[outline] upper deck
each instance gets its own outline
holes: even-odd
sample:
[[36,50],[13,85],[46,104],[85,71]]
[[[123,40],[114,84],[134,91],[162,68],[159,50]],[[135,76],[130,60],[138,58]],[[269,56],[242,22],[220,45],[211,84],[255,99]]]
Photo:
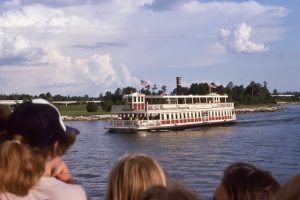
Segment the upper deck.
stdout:
[[112,105],[112,113],[132,112],[157,111],[183,110],[192,109],[201,109],[220,108],[224,108],[222,109],[228,108],[233,109],[234,106],[233,103],[227,102],[228,95],[220,95],[215,93],[207,95],[151,95],[147,96],[143,94],[137,93],[126,95],[123,98],[125,105]]

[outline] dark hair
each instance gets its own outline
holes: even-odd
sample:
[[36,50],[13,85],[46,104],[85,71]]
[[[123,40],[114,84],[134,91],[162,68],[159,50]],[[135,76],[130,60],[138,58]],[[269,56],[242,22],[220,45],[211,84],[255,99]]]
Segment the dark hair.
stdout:
[[179,184],[174,187],[170,188],[163,186],[154,186],[145,191],[140,197],[139,200],[199,200],[199,198],[197,194],[196,193],[180,184]]
[[[54,157],[63,155],[74,142],[79,131],[71,127],[65,126],[62,120],[59,110],[55,106],[51,104],[47,101],[43,99],[33,99],[33,100],[23,103],[16,107],[14,111],[10,116],[7,122],[7,131],[8,135],[12,138],[16,135],[22,136],[22,140],[24,144],[28,144],[31,148],[38,149],[45,157],[49,156]],[[56,148],[53,147],[56,145]]]
[[300,173],[299,173],[295,175],[288,180],[279,191],[277,195],[277,200],[299,200],[300,198]]
[[11,113],[10,109],[8,107],[1,105],[0,106],[0,132],[1,132],[7,129],[7,122]]
[[274,199],[277,191],[280,189],[280,185],[271,174],[270,172],[259,169],[249,164],[243,163],[233,163],[225,169],[223,178],[220,185],[224,187],[226,194],[230,200],[239,200],[243,199],[248,200],[260,200],[262,199],[267,200]]

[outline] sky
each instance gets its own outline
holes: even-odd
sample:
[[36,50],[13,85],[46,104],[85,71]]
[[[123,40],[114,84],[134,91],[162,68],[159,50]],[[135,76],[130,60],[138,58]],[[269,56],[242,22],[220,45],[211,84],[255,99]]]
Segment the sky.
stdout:
[[130,86],[140,89],[140,80],[146,81],[151,85],[156,84],[159,88],[166,84],[169,93],[176,87],[175,76],[181,76],[183,86],[188,86],[192,83],[201,82],[214,82],[225,86],[231,81],[236,85],[248,86],[251,80],[262,84],[266,81],[271,92],[275,89],[280,92],[289,91],[300,91],[300,37],[300,14],[298,10],[300,6],[300,1],[294,0],[227,1],[221,0],[210,1],[206,0],[12,0],[8,1],[0,0],[0,94],[24,93],[34,95],[48,92],[52,94],[71,95],[85,95],[96,96],[107,91],[114,91],[118,88]]

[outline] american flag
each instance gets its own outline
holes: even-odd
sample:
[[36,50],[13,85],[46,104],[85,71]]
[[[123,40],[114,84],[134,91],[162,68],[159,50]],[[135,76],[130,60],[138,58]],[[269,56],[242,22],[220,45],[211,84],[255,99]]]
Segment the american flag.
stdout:
[[149,84],[148,82],[144,80],[140,80],[140,83],[143,88],[147,87]]

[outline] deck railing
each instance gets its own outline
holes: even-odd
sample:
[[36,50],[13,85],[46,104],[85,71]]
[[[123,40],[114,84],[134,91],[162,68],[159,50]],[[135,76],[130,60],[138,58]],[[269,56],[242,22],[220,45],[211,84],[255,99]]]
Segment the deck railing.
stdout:
[[[203,103],[199,104],[162,104],[148,105],[146,106],[146,110],[152,111],[167,110],[174,110],[195,109],[200,109],[219,108],[217,107],[226,108],[232,108],[234,107],[233,103]],[[112,113],[116,113],[124,111],[132,111],[131,105],[113,105],[112,108]]]
[[138,120],[140,121],[134,120],[111,120],[110,122],[110,126],[115,127],[129,128],[146,127],[144,128],[149,127],[156,126],[156,127],[160,125],[160,121],[158,120]]

